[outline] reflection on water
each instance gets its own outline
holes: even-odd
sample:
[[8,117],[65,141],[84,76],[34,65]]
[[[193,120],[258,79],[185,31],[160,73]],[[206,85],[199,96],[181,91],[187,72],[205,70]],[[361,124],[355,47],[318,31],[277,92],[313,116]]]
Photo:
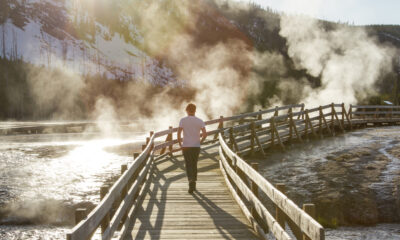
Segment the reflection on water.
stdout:
[[74,209],[79,206],[93,207],[99,200],[99,188],[109,180],[115,178],[120,172],[120,165],[133,162],[131,155],[117,150],[109,151],[115,147],[126,144],[131,152],[140,145],[144,138],[142,132],[133,134],[121,134],[117,137],[106,138],[93,134],[48,134],[0,136],[0,239],[35,239],[34,235],[43,236],[54,236],[49,238],[57,239],[56,235],[63,234],[65,227],[53,227],[57,226],[65,226],[72,223]]

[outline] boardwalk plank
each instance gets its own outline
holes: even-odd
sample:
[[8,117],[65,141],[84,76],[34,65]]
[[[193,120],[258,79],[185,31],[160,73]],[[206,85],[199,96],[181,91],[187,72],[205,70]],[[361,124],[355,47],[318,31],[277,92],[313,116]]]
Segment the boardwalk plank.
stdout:
[[224,180],[220,172],[217,153],[217,149],[211,149],[206,152],[202,151],[198,165],[199,173],[198,172],[197,191],[192,195],[187,193],[188,185],[185,170],[184,161],[182,156],[172,157],[167,157],[156,161],[155,168],[151,185],[143,203],[136,216],[135,222],[130,228],[131,234],[124,239],[193,239],[197,240],[202,239],[258,239],[252,230],[247,220],[225,186]]

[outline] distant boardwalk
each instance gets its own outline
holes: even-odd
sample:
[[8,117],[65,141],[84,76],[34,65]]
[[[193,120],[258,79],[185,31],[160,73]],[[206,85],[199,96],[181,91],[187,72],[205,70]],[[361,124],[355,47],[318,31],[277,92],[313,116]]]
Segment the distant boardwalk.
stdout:
[[[259,173],[257,164],[250,165],[241,157],[258,152],[264,155],[266,150],[272,147],[284,149],[287,142],[294,141],[302,142],[304,138],[321,138],[327,135],[332,136],[358,127],[400,124],[400,106],[352,106],[346,111],[344,104],[332,104],[306,110],[304,104],[289,105],[230,117],[222,117],[206,122],[209,137],[200,154],[199,168],[198,191],[191,195],[187,193],[187,183],[182,156],[175,137],[178,128],[171,128],[157,133],[151,132],[141,152],[130,165],[122,165],[120,177],[111,188],[105,186],[100,189],[101,203],[87,215],[85,208],[76,210],[76,225],[67,235],[67,239],[90,239],[95,232],[101,233],[102,239],[110,239],[114,237],[125,239],[269,239],[273,236],[279,240],[302,239],[325,240],[325,229],[315,220],[317,216],[314,204],[310,203],[299,206],[286,196],[284,184],[273,185]],[[276,207],[274,211],[268,210],[265,205],[266,200]],[[218,126],[210,129],[210,125]]]

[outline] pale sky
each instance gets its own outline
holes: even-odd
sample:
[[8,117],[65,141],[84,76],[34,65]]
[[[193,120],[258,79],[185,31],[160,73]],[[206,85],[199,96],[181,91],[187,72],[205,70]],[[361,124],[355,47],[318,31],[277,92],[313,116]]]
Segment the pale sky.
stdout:
[[264,7],[269,7],[275,10],[281,11],[289,13],[304,14],[318,18],[337,22],[338,21],[352,23],[357,25],[378,24],[391,24],[400,25],[400,0],[235,0],[238,1],[245,1],[258,3]]

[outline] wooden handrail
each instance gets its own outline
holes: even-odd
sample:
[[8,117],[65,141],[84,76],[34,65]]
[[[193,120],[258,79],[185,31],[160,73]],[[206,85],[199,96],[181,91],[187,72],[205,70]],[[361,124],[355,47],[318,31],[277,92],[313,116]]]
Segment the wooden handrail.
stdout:
[[273,224],[277,221],[269,217],[267,213],[265,213],[266,209],[262,208],[252,194],[249,193],[249,189],[246,190],[243,185],[227,166],[225,156],[232,161],[232,165],[239,168],[243,172],[244,172],[249,179],[256,183],[260,190],[264,192],[295,224],[312,239],[316,239],[320,240],[324,239],[324,230],[322,226],[300,208],[292,201],[278,190],[270,183],[235,153],[227,145],[221,134],[219,137],[221,152],[220,150],[220,157],[229,177],[237,184],[239,184],[238,188],[246,193],[243,194],[247,197],[247,201],[251,202],[257,210],[257,211],[263,219],[267,223],[274,235],[278,239],[288,239],[278,228],[274,227],[280,224]]
[[82,221],[73,228],[71,233],[67,233],[67,239],[73,240],[78,239],[89,239],[95,231],[100,225],[103,219],[111,209],[114,203],[121,194],[123,190],[126,186],[134,174],[144,162],[148,159],[152,144],[151,144],[154,140],[154,135],[150,141],[150,142],[144,150],[139,156],[136,160],[122,176],[117,180],[108,193],[104,198],[91,212],[84,221]]
[[[239,197],[238,190],[241,193],[261,217],[267,224],[272,233],[276,236],[278,240],[290,240],[292,239],[285,231],[276,221],[266,208],[250,189],[237,174],[228,163],[223,153],[222,146],[220,146],[220,157],[222,165],[221,170],[225,172],[227,176],[231,178],[237,187],[238,191],[232,191],[234,192],[231,193],[237,196],[235,198]],[[261,236],[265,239],[268,239],[267,234],[263,233]],[[241,206],[243,211],[249,211],[247,207]],[[254,229],[257,231],[258,229]]]

